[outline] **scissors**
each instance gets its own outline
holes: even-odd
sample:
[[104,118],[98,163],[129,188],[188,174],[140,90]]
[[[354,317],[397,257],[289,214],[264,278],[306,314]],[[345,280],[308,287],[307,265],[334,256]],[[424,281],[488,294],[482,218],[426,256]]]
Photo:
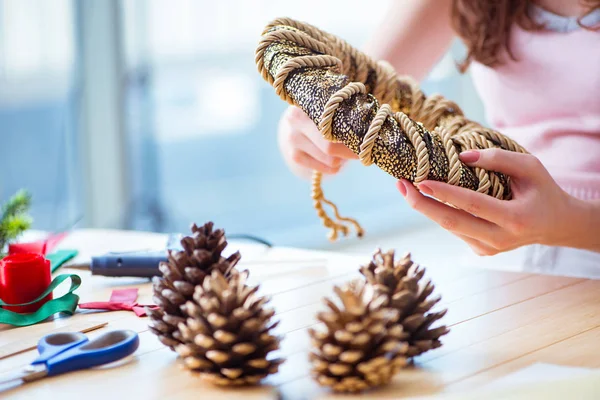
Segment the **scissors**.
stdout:
[[82,333],[57,333],[48,335],[39,340],[37,347],[39,356],[30,364],[5,379],[0,378],[0,384],[12,383],[17,381],[30,382],[49,376],[57,375],[77,370],[91,368],[120,360],[134,353],[139,345],[139,338],[136,332],[129,330],[115,330],[104,334],[90,341],[87,336]]

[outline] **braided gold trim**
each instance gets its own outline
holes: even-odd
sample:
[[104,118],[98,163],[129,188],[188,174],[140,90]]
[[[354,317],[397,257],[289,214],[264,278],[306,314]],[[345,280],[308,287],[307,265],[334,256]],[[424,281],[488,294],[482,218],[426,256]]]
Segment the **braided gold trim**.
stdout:
[[264,52],[270,45],[277,42],[286,41],[292,42],[322,54],[326,54],[330,53],[330,48],[322,42],[300,31],[277,30],[268,33],[264,35],[255,53],[255,61],[261,75],[269,84],[274,85],[274,79],[268,72],[268,70],[264,64]]
[[294,105],[293,99],[288,95],[284,88],[285,81],[290,73],[296,69],[306,67],[317,68],[328,67],[332,67],[339,71],[342,69],[342,63],[338,58],[328,55],[311,55],[309,56],[302,56],[293,58],[286,62],[282,68],[278,72],[274,80],[273,85],[277,94],[285,101],[292,105]]
[[420,131],[416,123],[410,119],[407,115],[399,111],[395,116],[406,135],[412,144],[415,150],[417,158],[417,169],[413,183],[417,184],[427,179],[430,170],[429,153]]
[[432,133],[435,135],[438,135],[444,144],[444,149],[449,162],[449,167],[448,178],[447,183],[454,185],[458,185],[460,180],[461,164],[458,153],[454,142],[452,139],[451,132],[447,129],[438,125]]
[[347,100],[354,95],[360,93],[366,93],[366,88],[364,84],[359,82],[351,82],[346,86],[339,90],[332,96],[330,98],[325,105],[321,120],[318,126],[325,139],[333,142],[335,139],[332,132],[332,128],[334,115],[337,109],[341,103]]
[[382,60],[375,63],[375,70],[378,77],[378,84],[374,87],[373,95],[380,100],[382,104],[388,104],[392,102],[395,96],[395,92],[397,83],[397,77],[394,68],[387,62]]
[[[331,96],[325,104],[318,126],[326,140],[336,141],[333,131],[333,119],[341,104],[357,94],[369,94],[365,85],[372,70],[376,78],[369,82],[369,88],[380,105],[359,147],[359,158],[364,165],[374,164],[373,148],[388,117],[394,119],[414,148],[417,162],[413,183],[417,184],[427,179],[431,169],[430,155],[424,137],[428,130],[431,136],[439,139],[443,145],[449,168],[447,178],[449,184],[460,185],[462,170],[467,167],[458,158],[459,152],[471,149],[481,149],[498,147],[515,152],[528,153],[524,148],[506,136],[468,120],[457,104],[439,95],[425,96],[415,80],[407,76],[399,76],[389,63],[372,59],[336,36],[323,31],[311,25],[288,18],[279,18],[267,25],[263,32],[263,36],[257,48],[255,60],[259,71],[265,80],[274,86],[277,94],[287,103],[296,104],[285,89],[285,81],[293,71],[302,68],[329,68],[333,71],[347,76],[351,82]],[[325,198],[321,186],[323,175],[315,171],[312,180],[312,196],[315,208],[324,225],[331,230],[329,237],[334,241],[340,234],[347,235],[350,224],[354,226],[361,237],[363,231],[357,221],[340,216],[335,204]],[[264,63],[264,54],[269,45],[280,42],[289,42],[309,50],[315,54],[292,57],[279,69],[273,78]],[[510,191],[503,186],[497,173],[474,168],[474,172],[479,181],[477,191],[502,199],[510,199]],[[332,207],[337,222],[330,218],[323,208],[323,203]]]
[[387,117],[393,115],[393,114],[390,104],[384,104],[378,110],[361,144],[360,149],[359,158],[365,167],[373,163],[372,150],[381,128]]

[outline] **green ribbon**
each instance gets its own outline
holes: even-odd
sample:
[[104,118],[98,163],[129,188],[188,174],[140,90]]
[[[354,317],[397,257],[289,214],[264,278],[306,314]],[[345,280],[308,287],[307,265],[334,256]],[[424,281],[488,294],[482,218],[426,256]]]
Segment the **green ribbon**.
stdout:
[[0,323],[10,324],[16,326],[26,326],[38,323],[46,319],[52,315],[61,312],[73,315],[77,307],[79,300],[79,296],[73,293],[81,284],[81,278],[75,274],[61,274],[54,278],[49,287],[37,298],[27,303],[15,304],[8,304],[0,300],[0,306],[21,306],[33,304],[42,300],[64,281],[70,278],[71,284],[68,293],[58,298],[52,299],[41,306],[36,312],[27,314],[20,314],[4,309],[0,309]]
[[78,250],[59,250],[51,254],[45,256],[46,259],[50,260],[51,264],[51,272],[53,273],[65,263],[73,258],[78,254]]

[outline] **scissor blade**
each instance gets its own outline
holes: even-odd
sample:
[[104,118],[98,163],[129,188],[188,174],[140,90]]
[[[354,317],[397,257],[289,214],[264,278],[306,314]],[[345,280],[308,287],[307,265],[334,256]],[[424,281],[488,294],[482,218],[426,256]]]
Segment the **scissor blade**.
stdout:
[[47,375],[47,367],[43,364],[39,364],[35,365],[30,365],[23,367],[16,371],[8,372],[0,376],[0,385],[11,383],[18,381],[28,382],[43,378]]

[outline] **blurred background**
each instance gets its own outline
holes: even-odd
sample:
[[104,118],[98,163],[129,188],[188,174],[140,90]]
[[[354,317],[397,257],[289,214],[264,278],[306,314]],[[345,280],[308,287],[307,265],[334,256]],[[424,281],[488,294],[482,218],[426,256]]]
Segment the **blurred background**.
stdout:
[[[32,192],[35,229],[58,231],[74,227],[120,228],[162,232],[186,232],[191,222],[213,221],[231,233],[255,234],[280,245],[316,247],[348,246],[353,241],[330,244],[312,207],[310,183],[295,177],[285,166],[277,147],[276,132],[279,116],[286,106],[260,77],[254,63],[254,51],[263,27],[273,18],[287,16],[306,21],[338,35],[358,47],[365,43],[392,1],[372,0],[367,8],[364,1],[344,0],[316,1],[246,0],[0,0],[0,201],[4,201],[21,187]],[[394,186],[394,179],[374,166],[367,168],[356,162],[323,184],[326,195],[339,204],[342,213],[360,220],[371,239],[408,234],[427,224],[406,205]],[[482,108],[467,76],[458,74],[454,64],[463,50],[457,42],[422,85],[426,93],[438,92],[458,102],[471,118],[482,121]]]

